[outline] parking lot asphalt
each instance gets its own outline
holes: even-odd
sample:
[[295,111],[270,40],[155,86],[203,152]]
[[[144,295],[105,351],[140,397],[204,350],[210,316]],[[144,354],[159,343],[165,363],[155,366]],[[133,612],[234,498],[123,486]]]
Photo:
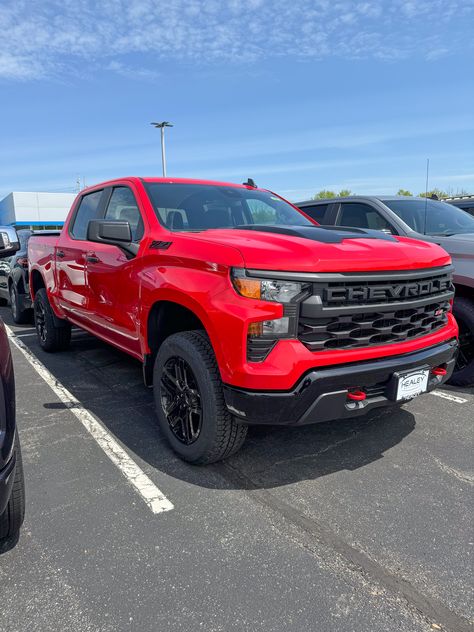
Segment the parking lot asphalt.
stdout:
[[[315,631],[382,631],[469,630],[472,619],[472,517],[474,389],[443,388],[437,395],[425,394],[395,413],[384,411],[354,421],[332,422],[300,428],[253,427],[241,452],[225,462],[206,467],[191,466],[178,460],[161,437],[154,418],[152,391],[143,385],[140,363],[76,329],[69,351],[46,355],[38,346],[32,325],[13,326],[8,308],[0,308],[0,314],[18,339],[52,374],[54,391],[19,348],[11,343],[16,375],[18,422],[23,451],[27,490],[27,517],[18,543],[0,553],[0,631],[108,631]],[[96,438],[82,423],[76,409],[85,410],[173,506],[155,513]],[[72,402],[58,396],[58,385],[74,396]]]

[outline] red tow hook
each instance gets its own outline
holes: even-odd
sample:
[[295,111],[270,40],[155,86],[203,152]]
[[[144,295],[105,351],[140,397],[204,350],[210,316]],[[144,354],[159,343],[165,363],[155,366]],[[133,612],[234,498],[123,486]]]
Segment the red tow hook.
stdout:
[[348,392],[347,397],[349,400],[356,401],[361,401],[365,400],[367,396],[366,393],[360,390],[356,390],[354,391]]
[[445,368],[441,367],[437,367],[432,369],[431,373],[437,376],[444,376],[447,374],[447,370]]

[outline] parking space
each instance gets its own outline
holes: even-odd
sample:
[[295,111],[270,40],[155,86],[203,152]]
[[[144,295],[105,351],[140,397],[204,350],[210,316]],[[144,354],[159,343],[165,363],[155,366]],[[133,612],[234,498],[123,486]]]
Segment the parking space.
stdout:
[[70,351],[47,355],[38,347],[32,325],[13,326],[8,308],[0,308],[0,312],[19,344],[12,346],[16,372],[18,420],[24,455],[27,490],[27,518],[18,545],[0,555],[0,575],[2,588],[0,631],[115,630],[297,631],[448,630],[456,632],[470,629],[472,570],[472,466],[474,389],[446,389],[420,397],[395,413],[384,411],[353,421],[331,422],[299,429],[253,427],[242,450],[228,461],[207,467],[189,466],[175,457],[161,437],[154,419],[152,391],[144,386],[140,364],[79,330],[74,331]]

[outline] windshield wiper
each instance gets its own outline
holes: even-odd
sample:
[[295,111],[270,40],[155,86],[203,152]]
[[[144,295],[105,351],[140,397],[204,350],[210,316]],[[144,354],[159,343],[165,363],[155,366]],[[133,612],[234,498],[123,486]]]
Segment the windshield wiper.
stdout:
[[428,233],[428,234],[432,236],[452,236],[459,233],[457,233],[452,231],[450,232],[446,232]]

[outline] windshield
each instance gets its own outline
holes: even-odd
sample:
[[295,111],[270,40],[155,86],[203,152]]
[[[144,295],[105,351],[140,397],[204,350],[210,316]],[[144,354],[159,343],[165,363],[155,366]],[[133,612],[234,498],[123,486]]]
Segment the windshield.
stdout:
[[474,232],[474,217],[470,216],[467,212],[444,202],[427,199],[427,200],[418,199],[408,200],[395,199],[393,200],[383,200],[384,204],[397,214],[400,218],[414,230],[420,233],[430,235],[449,235]]
[[287,202],[268,192],[244,188],[218,185],[167,183],[146,183],[146,187],[158,218],[169,230],[199,231],[220,228],[231,228],[256,224],[273,225],[313,225],[310,221]]

